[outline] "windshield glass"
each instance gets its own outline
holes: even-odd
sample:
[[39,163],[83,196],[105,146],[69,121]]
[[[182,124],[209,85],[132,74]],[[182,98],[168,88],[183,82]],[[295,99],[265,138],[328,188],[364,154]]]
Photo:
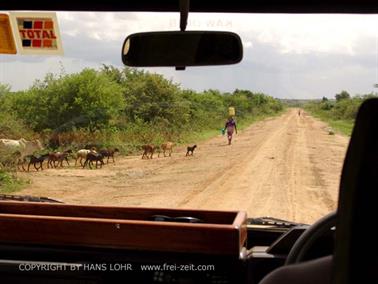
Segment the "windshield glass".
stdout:
[[179,30],[179,13],[120,13],[56,12],[64,55],[0,55],[0,148],[1,152],[0,193],[48,197],[69,204],[205,209],[214,210],[245,210],[249,217],[269,216],[298,222],[311,223],[337,208],[338,188],[342,165],[357,109],[364,99],[377,94],[374,84],[378,83],[377,35],[378,15],[206,14],[190,13],[187,30],[223,30],[238,33],[243,41],[244,59],[237,65],[187,68],[184,72],[171,68],[129,68],[122,65],[121,50],[124,39],[133,32]]

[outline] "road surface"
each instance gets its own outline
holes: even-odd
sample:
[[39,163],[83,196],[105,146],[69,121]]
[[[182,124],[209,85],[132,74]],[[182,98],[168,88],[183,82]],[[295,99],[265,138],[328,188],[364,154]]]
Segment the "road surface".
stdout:
[[326,124],[315,119],[305,112],[299,117],[297,109],[290,109],[280,116],[258,122],[236,135],[232,145],[228,147],[226,137],[221,135],[199,144],[192,157],[185,157],[185,147],[176,148],[171,157],[142,160],[140,156],[118,157],[115,164],[105,165],[102,169],[92,170],[72,166],[61,169],[49,169],[42,172],[33,172],[20,174],[31,180],[31,184],[19,193],[56,198],[66,203],[99,205],[203,209],[224,210],[246,210],[249,217],[270,216],[300,222],[311,223],[331,211],[336,209],[341,168],[349,138],[339,135],[329,135]]

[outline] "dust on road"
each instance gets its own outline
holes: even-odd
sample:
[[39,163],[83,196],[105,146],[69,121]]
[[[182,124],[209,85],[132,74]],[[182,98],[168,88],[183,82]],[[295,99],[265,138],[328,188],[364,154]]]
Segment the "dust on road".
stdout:
[[73,204],[150,207],[207,209],[218,210],[246,210],[249,217],[270,216],[300,222],[311,223],[331,211],[336,209],[340,174],[349,138],[339,135],[329,135],[325,124],[304,113],[299,117],[296,109],[290,109],[281,116],[258,122],[236,135],[232,145],[228,147],[226,137],[218,136],[198,145],[193,157],[185,157],[186,149],[177,147],[170,158],[155,158],[151,160],[141,160],[141,156],[119,157],[114,164],[110,163],[101,169],[91,170],[72,166],[61,169],[49,169],[42,172],[22,173],[21,175],[31,179],[31,184],[18,194],[52,197]]

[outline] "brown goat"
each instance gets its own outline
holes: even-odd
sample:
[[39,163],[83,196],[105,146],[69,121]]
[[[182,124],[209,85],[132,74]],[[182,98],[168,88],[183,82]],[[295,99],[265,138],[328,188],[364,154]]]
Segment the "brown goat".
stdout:
[[174,145],[175,147],[175,143],[171,142],[166,142],[161,145],[161,149],[163,152],[165,158],[166,156],[166,151],[168,151],[169,155],[170,158],[173,150]]
[[[72,150],[67,150],[63,152],[55,152],[49,153],[47,167],[50,168],[55,168],[58,166],[63,167],[63,161],[66,161],[67,165],[69,165],[68,157],[72,152]],[[57,165],[56,163],[57,161]]]
[[[144,151],[142,157],[142,159],[146,158],[148,159],[152,159],[153,157],[154,152],[156,148],[153,144],[145,144],[147,145],[143,145],[142,148]],[[149,155],[150,153],[150,157]]]

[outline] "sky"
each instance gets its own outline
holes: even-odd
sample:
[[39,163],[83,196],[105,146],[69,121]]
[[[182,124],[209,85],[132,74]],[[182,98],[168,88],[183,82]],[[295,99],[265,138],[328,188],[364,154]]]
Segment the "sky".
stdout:
[[[256,92],[262,92],[277,98],[298,99],[313,99],[325,97],[332,98],[343,89],[354,95],[378,92],[372,85],[378,83],[378,15],[332,15],[254,14],[214,14],[190,13],[187,30],[223,30],[237,32],[242,39],[244,56],[241,63],[234,65],[206,67],[189,67],[184,71],[177,71],[173,68],[149,68],[148,71],[159,73],[179,84],[184,88],[200,91],[208,89],[218,89],[224,92],[231,92],[236,89],[246,89]],[[63,70],[67,73],[79,72],[84,68],[98,68],[103,64],[111,64],[122,69],[121,50],[124,39],[130,34],[135,32],[179,29],[179,13],[86,13],[57,12],[64,52],[63,56],[0,55],[0,83],[9,84],[14,91],[29,88],[36,79],[43,79],[47,72],[59,73]]]

